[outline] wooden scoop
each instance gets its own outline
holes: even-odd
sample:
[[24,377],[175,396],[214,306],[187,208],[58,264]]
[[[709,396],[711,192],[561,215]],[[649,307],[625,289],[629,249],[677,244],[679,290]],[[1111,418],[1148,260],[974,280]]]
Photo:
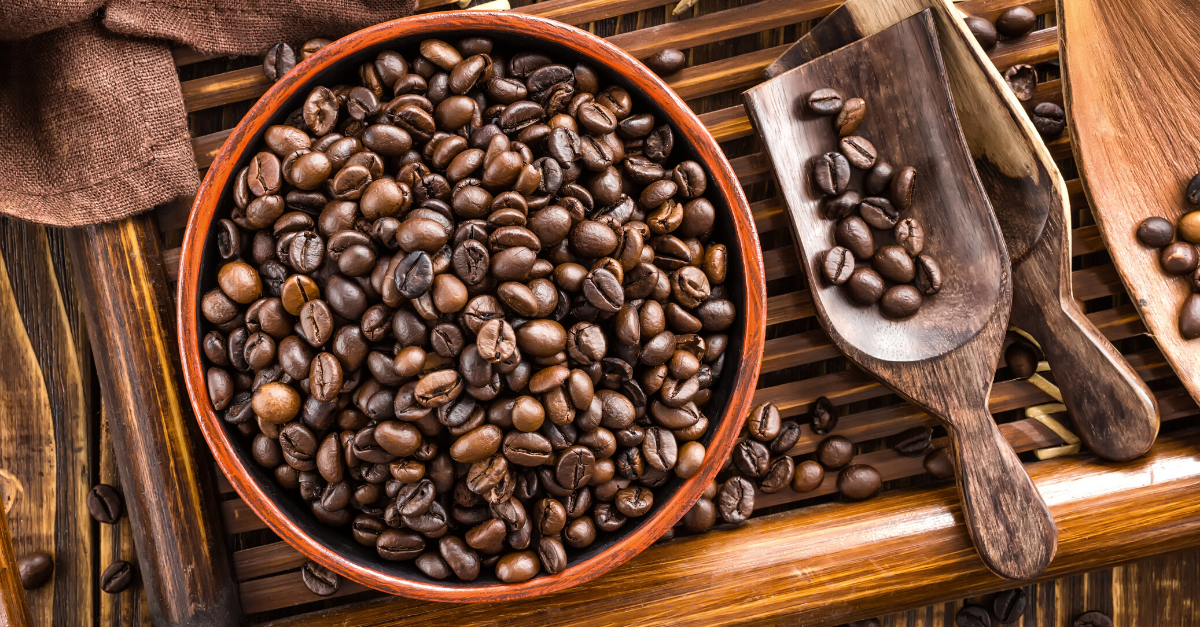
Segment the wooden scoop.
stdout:
[[[986,566],[1006,578],[1029,579],[1044,571],[1056,551],[1056,525],[1014,452],[1000,435],[986,405],[1006,329],[1011,301],[1010,267],[1002,236],[972,162],[951,100],[932,16],[927,10],[867,39],[848,45],[744,93],[747,108],[770,157],[787,209],[818,317],[835,343],[852,361],[949,426],[967,527]],[[915,217],[925,228],[925,248],[943,267],[943,286],[912,318],[896,321],[884,318],[876,305],[865,309],[850,301],[844,288],[829,285],[820,275],[820,257],[834,245],[834,223],[822,216],[822,194],[811,185],[812,159],[836,148],[838,140],[831,118],[812,115],[804,105],[809,92],[825,87],[835,88],[846,97],[859,96],[867,102],[865,118],[857,133],[873,142],[881,158],[898,167],[910,165],[918,170],[917,194],[905,217]]]
[[1184,340],[1178,328],[1179,309],[1190,292],[1187,279],[1165,275],[1158,261],[1158,251],[1142,245],[1134,234],[1140,221],[1158,215],[1173,222],[1195,207],[1183,200],[1187,184],[1200,169],[1200,37],[1200,5],[1193,0],[1163,0],[1139,3],[1129,0],[1061,0],[1057,3],[1064,95],[1074,153],[1095,218],[1116,267],[1145,324],[1193,399],[1200,401],[1200,340]]
[[1151,392],[1132,367],[1081,311],[1073,295],[1067,191],[1050,154],[1018,102],[948,0],[849,0],[763,72],[772,77],[883,29],[926,8],[932,9],[954,102],[977,171],[992,204],[1012,262],[1013,278],[1012,323],[1035,337],[1043,349],[1081,439],[1093,451],[1107,459],[1124,460],[1144,454],[1152,445],[1159,429],[1159,412]]

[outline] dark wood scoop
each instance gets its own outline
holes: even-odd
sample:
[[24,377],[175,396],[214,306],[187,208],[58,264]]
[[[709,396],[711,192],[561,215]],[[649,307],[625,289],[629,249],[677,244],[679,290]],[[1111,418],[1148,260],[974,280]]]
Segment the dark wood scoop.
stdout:
[[[947,83],[933,18],[927,10],[873,36],[848,45],[744,93],[747,108],[770,157],[787,209],[818,317],[834,342],[852,361],[949,426],[966,523],[984,563],[999,575],[1017,580],[1035,577],[1047,567],[1057,548],[1057,527],[1015,453],[1001,436],[986,406],[1007,325],[1011,299],[1010,267],[1004,241],[962,135]],[[804,104],[810,91],[830,86],[846,96],[860,96],[867,102],[866,115],[856,134],[871,139],[882,158],[898,167],[911,164],[919,171],[917,192],[907,216],[916,218],[925,228],[925,250],[941,263],[944,276],[942,291],[927,299],[915,316],[898,322],[884,318],[877,307],[863,308],[851,303],[844,289],[824,282],[819,269],[822,254],[834,245],[833,222],[822,217],[822,196],[810,181],[812,159],[836,148],[838,140],[831,119],[810,114]]]
[[827,53],[874,34],[924,9],[932,10],[953,99],[972,158],[1003,233],[1012,264],[1013,278],[1012,323],[1035,337],[1043,349],[1081,439],[1092,450],[1107,459],[1126,460],[1148,452],[1159,430],[1159,412],[1151,392],[1132,367],[1081,311],[1073,295],[1067,191],[1054,161],[1014,96],[948,0],[848,0],[763,72],[771,78]]

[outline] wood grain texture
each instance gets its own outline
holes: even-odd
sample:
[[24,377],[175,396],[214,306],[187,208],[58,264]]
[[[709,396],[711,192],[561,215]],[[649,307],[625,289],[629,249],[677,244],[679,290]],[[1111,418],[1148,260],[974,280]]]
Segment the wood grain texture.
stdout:
[[[753,519],[746,524],[656,545],[607,576],[552,597],[488,605],[436,605],[395,598],[381,599],[271,622],[268,627],[400,626],[537,624],[543,627],[636,624],[648,627],[702,625],[706,627],[780,625],[827,626],[884,614],[898,607],[921,606],[1009,588],[1012,584],[989,573],[972,549],[952,488],[893,491],[867,502],[820,506]],[[1161,438],[1147,456],[1118,464],[1084,456],[1033,463],[1028,468],[1060,526],[1060,550],[1043,580],[1200,545],[1200,434],[1192,431]]]
[[29,627],[35,624],[32,619],[27,603],[25,592],[21,584],[19,573],[16,566],[16,557],[8,527],[7,516],[0,515],[0,623],[8,627]]
[[[1088,321],[1076,300],[1070,275],[1069,207],[1066,186],[1051,156],[1017,100],[947,0],[913,0],[901,1],[853,0],[842,6],[793,47],[793,51],[772,65],[768,73],[778,73],[789,65],[802,63],[809,54],[827,52],[874,33],[919,10],[932,8],[956,110],[978,173],[997,217],[1013,266],[1012,324],[1032,334],[1041,344],[1085,445],[1108,459],[1126,460],[1148,451],[1158,432],[1159,417],[1150,392],[1110,342]],[[1036,34],[1013,41],[1022,42]]]
[[49,413],[44,416],[11,416],[35,429],[44,429],[48,420],[50,428],[39,433],[38,438],[49,437],[49,446],[16,449],[24,453],[26,466],[20,470],[42,489],[43,500],[30,501],[45,526],[26,539],[24,528],[16,537],[20,543],[52,541],[45,549],[55,557],[54,582],[28,594],[33,615],[57,625],[91,625],[93,602],[93,526],[86,509],[86,496],[91,484],[88,440],[90,413],[73,327],[64,303],[65,294],[60,286],[55,267],[63,264],[54,260],[46,230],[41,226],[9,219],[0,219],[0,251],[8,273],[13,299],[21,323],[16,330],[24,330],[38,366],[28,374],[41,378],[47,397]]
[[[118,594],[99,594],[98,627],[124,627],[142,624],[142,615],[149,616],[146,606],[145,590],[142,586],[136,585]],[[138,561],[129,516],[123,516],[119,523],[114,525],[99,525],[98,563],[102,569],[115,561],[124,560],[136,565]],[[107,416],[101,407],[102,415],[98,441],[99,453],[98,472],[99,482],[117,487],[120,483]]]
[[[950,426],[959,487],[968,524],[984,562],[1002,576],[1027,580],[1044,571],[1055,553],[1055,525],[1013,451],[1007,446],[986,409],[986,399],[1008,321],[1011,291],[1008,259],[1000,232],[960,132],[945,73],[932,14],[926,10],[876,34],[843,47],[746,92],[746,106],[774,165],[781,193],[791,214],[799,255],[811,289],[819,320],[837,345],[855,363]],[[825,86],[886,106],[869,106],[858,133],[873,140],[882,160],[916,167],[922,178],[910,214],[921,222],[926,231],[926,251],[948,269],[942,290],[909,319],[898,321],[885,320],[875,308],[856,307],[841,289],[822,281],[817,270],[821,253],[833,246],[832,225],[820,215],[820,193],[806,183],[811,160],[837,144],[830,120],[799,112],[805,94]],[[898,64],[906,68],[906,79],[896,80],[887,68]]]
[[[492,601],[530,596],[560,590],[607,572],[648,546],[681,518],[715,477],[734,442],[750,405],[761,362],[766,304],[763,264],[753,219],[730,163],[690,109],[664,82],[619,48],[583,31],[552,21],[511,13],[465,11],[442,16],[430,15],[385,23],[361,31],[330,44],[275,84],[254,106],[221,148],[200,188],[184,241],[178,293],[179,343],[190,397],[200,419],[200,426],[219,464],[247,505],[266,522],[267,526],[310,558],[354,581],[378,590],[430,600]],[[740,347],[730,398],[720,416],[712,415],[711,439],[707,445],[708,462],[697,474],[681,482],[664,503],[627,534],[611,539],[612,545],[554,575],[538,577],[517,585],[479,580],[471,586],[438,582],[423,576],[409,564],[386,564],[373,556],[336,550],[330,539],[344,537],[310,517],[294,516],[269,495],[274,486],[265,487],[247,467],[248,457],[212,408],[200,359],[198,309],[204,252],[218,212],[220,199],[244,154],[267,124],[293,94],[308,91],[323,72],[345,69],[348,57],[365,49],[402,46],[434,34],[457,30],[482,31],[497,39],[536,39],[589,62],[603,75],[620,77],[624,86],[657,104],[709,173],[710,196],[729,208],[730,263],[744,299],[733,332],[733,345]]]
[[133,527],[140,574],[155,624],[202,626],[235,624],[238,620],[237,600],[210,489],[211,477],[204,465],[199,464],[189,429],[190,417],[178,382],[179,362],[174,343],[173,305],[161,264],[161,250],[157,227],[151,215],[73,231],[71,239],[72,258],[82,292],[127,511]]
[[1141,245],[1135,238],[1136,225],[1149,216],[1162,216],[1173,222],[1190,209],[1182,195],[1200,160],[1200,117],[1195,115],[1195,103],[1200,96],[1200,59],[1197,39],[1188,35],[1200,26],[1200,6],[1181,0],[1153,3],[1112,0],[1083,0],[1058,3],[1063,69],[1063,89],[1077,165],[1085,176],[1085,187],[1097,224],[1120,274],[1147,327],[1194,398],[1200,399],[1200,342],[1184,340],[1177,327],[1179,308],[1189,293],[1187,281],[1166,275],[1157,262],[1157,251]]

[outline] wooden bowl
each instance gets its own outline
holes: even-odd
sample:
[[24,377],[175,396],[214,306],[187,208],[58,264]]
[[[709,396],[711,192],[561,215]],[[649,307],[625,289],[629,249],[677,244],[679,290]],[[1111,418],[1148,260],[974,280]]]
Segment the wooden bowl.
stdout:
[[[561,590],[607,572],[639,553],[670,529],[692,506],[715,477],[739,433],[755,389],[763,352],[766,303],[763,263],[753,218],[736,176],[714,139],[683,101],[656,76],[632,57],[598,37],[558,22],[519,14],[470,11],[424,15],[380,24],[345,37],[324,48],[276,83],[253,107],[221,148],[198,192],[184,241],[177,301],[180,348],[188,391],[203,433],[220,467],[244,501],[273,531],[312,560],[366,586],[394,594],[434,601],[477,602],[522,598]],[[499,44],[546,50],[562,63],[587,62],[609,83],[626,87],[641,110],[653,112],[659,120],[669,120],[677,132],[674,156],[694,159],[704,165],[710,180],[708,196],[718,210],[716,230],[729,248],[728,297],[740,306],[726,353],[731,357],[707,407],[711,427],[703,440],[708,452],[702,470],[688,480],[675,479],[658,490],[652,511],[613,534],[600,534],[593,546],[571,552],[571,566],[556,575],[542,575],[520,584],[501,584],[489,569],[472,583],[429,579],[410,562],[386,562],[368,547],[359,546],[344,529],[333,529],[317,521],[297,497],[277,486],[271,473],[252,462],[248,443],[217,415],[209,400],[200,348],[203,320],[199,310],[201,295],[215,285],[216,243],[214,224],[232,208],[232,182],[236,173],[250,161],[268,125],[282,123],[316,85],[332,84],[386,48],[413,54],[420,41],[432,37],[454,40],[471,35],[489,36]]]

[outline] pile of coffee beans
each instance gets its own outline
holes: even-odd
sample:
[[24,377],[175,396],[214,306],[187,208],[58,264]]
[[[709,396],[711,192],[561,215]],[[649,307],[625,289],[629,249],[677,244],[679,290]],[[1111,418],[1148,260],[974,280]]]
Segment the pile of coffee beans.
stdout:
[[[725,351],[737,310],[725,285],[729,250],[713,237],[716,209],[706,197],[707,173],[697,161],[672,159],[676,131],[620,86],[607,86],[588,64],[564,65],[538,50],[502,51],[488,39],[473,36],[454,43],[425,39],[415,55],[386,50],[359,68],[351,83],[316,87],[283,123],[267,128],[259,151],[235,178],[229,217],[216,224],[216,287],[202,296],[207,385],[213,407],[244,437],[252,458],[326,524],[338,528],[388,561],[412,561],[428,577],[474,581],[486,568],[506,583],[566,569],[571,555],[652,511],[658,487],[699,472],[710,422],[703,409],[726,365]],[[326,592],[337,581],[310,567],[306,581]]]
[[990,50],[994,48],[1003,36],[1005,40],[1019,39],[1029,34],[1037,26],[1037,16],[1027,5],[1018,5],[1005,10],[997,18],[994,22],[978,16],[965,16],[965,22],[969,29],[984,50]]
[[[835,89],[824,88],[813,91],[807,98],[808,109],[818,115],[832,117],[840,139],[840,151],[826,153],[814,159],[811,178],[813,187],[825,196],[823,211],[826,218],[837,221],[834,230],[836,246],[825,252],[820,260],[822,275],[829,284],[843,286],[852,302],[865,308],[878,302],[883,315],[895,319],[907,318],[916,313],[926,297],[936,294],[942,288],[942,273],[936,260],[924,251],[925,231],[917,218],[901,216],[912,206],[918,171],[910,166],[898,168],[878,158],[877,150],[869,140],[854,134],[864,117],[866,104],[861,98],[844,99]],[[862,186],[866,196],[851,188],[852,168],[863,172]]]
[[[1175,224],[1165,218],[1154,216],[1141,221],[1136,231],[1136,237],[1144,245],[1159,250],[1159,264],[1166,274],[1184,277],[1192,291],[1181,306],[1178,323],[1181,335],[1188,340],[1200,338],[1200,262],[1200,255],[1195,247],[1200,243],[1200,210],[1193,209],[1183,215]],[[1190,180],[1185,192],[1185,201],[1192,206],[1200,205],[1200,173]],[[1177,233],[1181,240],[1175,240]]]

